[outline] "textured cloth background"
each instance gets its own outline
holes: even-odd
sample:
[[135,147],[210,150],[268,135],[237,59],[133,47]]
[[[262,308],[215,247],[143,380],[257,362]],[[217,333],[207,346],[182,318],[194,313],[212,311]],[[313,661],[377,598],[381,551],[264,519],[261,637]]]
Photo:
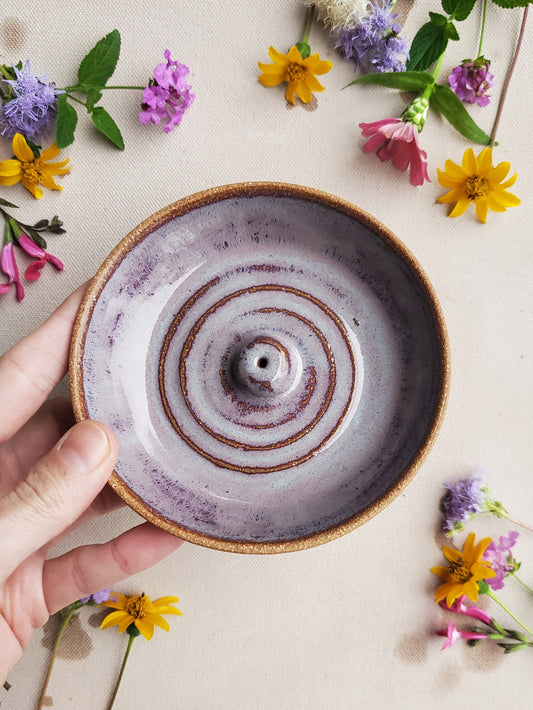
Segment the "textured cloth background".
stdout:
[[[297,0],[265,0],[261,3],[168,0],[25,3],[3,0],[0,17],[0,54],[3,62],[30,58],[35,72],[49,74],[60,86],[73,82],[80,58],[113,27],[122,33],[122,52],[113,83],[144,84],[167,48],[190,68],[196,100],[179,129],[168,135],[137,123],[139,92],[106,92],[104,103],[123,131],[127,149],[120,154],[96,135],[88,118],[81,115],[74,145],[65,151],[74,165],[61,193],[49,193],[38,203],[18,185],[1,193],[19,205],[21,218],[31,221],[58,213],[67,225],[67,235],[49,238],[49,249],[66,263],[63,275],[48,267],[20,305],[12,295],[0,297],[0,353],[40,324],[68,293],[92,275],[112,248],[138,223],[163,206],[195,191],[230,182],[271,180],[305,184],[346,198],[374,215],[396,233],[420,260],[439,296],[449,330],[452,359],[451,397],[440,436],[421,470],[403,494],[378,517],[342,539],[308,551],[272,557],[239,556],[187,545],[160,565],[117,586],[123,592],[179,596],[184,617],[170,619],[170,634],[157,630],[152,641],[136,640],[116,706],[117,710],[236,709],[342,710],[356,708],[532,707],[531,651],[504,657],[499,650],[458,644],[444,653],[434,632],[450,620],[431,600],[436,581],[428,569],[441,561],[438,504],[444,482],[464,475],[480,464],[489,468],[491,489],[517,517],[533,520],[531,458],[533,252],[529,69],[532,47],[530,31],[510,89],[494,161],[509,160],[520,176],[514,190],[524,204],[504,214],[489,213],[487,226],[478,223],[472,210],[458,220],[447,219],[447,206],[434,204],[443,191],[436,181],[436,170],[448,157],[458,163],[468,143],[432,113],[420,139],[428,153],[431,184],[414,189],[404,174],[364,153],[357,123],[401,114],[408,98],[398,92],[370,87],[340,89],[353,79],[353,69],[335,54],[325,32],[313,27],[311,46],[335,66],[322,80],[328,89],[306,107],[286,105],[283,88],[264,89],[258,82],[257,60],[267,61],[269,44],[283,51],[300,38],[305,13]],[[99,631],[100,611],[84,609],[66,637],[49,686],[48,704],[56,710],[104,708],[108,702],[127,640],[114,630]],[[34,639],[9,679],[12,689],[0,692],[1,710],[24,710],[35,707],[58,622],[57,616]],[[474,117],[489,132],[522,14],[490,6],[484,49],[497,79],[490,107],[471,110]],[[57,554],[77,544],[107,540],[139,521],[129,510],[89,524],[55,549]],[[461,29],[461,43],[450,43],[442,74],[477,50],[479,7]],[[411,37],[437,3],[402,3],[409,11],[404,32]],[[516,548],[526,582],[533,583],[533,535],[525,533]],[[502,596],[531,622],[531,602],[512,580]],[[471,526],[474,531],[498,536],[511,529],[505,521],[490,520]],[[10,157],[10,145],[1,144],[1,158]]]

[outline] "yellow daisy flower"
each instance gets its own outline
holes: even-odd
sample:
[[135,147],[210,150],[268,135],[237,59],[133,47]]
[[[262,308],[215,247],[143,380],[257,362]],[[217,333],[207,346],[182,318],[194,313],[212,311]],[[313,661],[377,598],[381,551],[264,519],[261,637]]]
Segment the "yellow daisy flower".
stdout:
[[58,156],[59,151],[55,142],[47,149],[42,152],[37,159],[22,134],[16,133],[12,141],[12,150],[16,158],[0,161],[0,185],[9,186],[21,182],[24,187],[31,192],[35,198],[40,199],[44,194],[39,185],[55,191],[64,189],[54,181],[53,176],[66,174],[70,171],[70,167],[66,168],[69,160],[53,163],[47,162]]
[[465,594],[472,601],[477,601],[478,593],[478,581],[496,576],[496,572],[490,568],[490,562],[481,559],[487,547],[491,542],[491,538],[485,537],[475,546],[475,533],[470,533],[466,540],[462,551],[443,545],[443,554],[450,564],[446,566],[438,566],[431,568],[431,572],[445,581],[437,589],[434,594],[436,604],[445,598],[447,606],[451,607],[455,600]]
[[461,166],[447,159],[445,163],[445,172],[437,169],[439,182],[443,187],[451,188],[449,192],[438,199],[439,203],[456,203],[449,216],[456,217],[464,213],[472,202],[475,204],[476,214],[481,223],[485,223],[488,209],[497,212],[504,212],[509,207],[519,206],[520,200],[511,193],[507,192],[507,188],[514,184],[517,178],[517,173],[503,183],[510,169],[510,162],[501,162],[496,167],[492,167],[492,149],[487,147],[476,157],[471,147],[464,152]]
[[102,623],[100,628],[105,629],[114,625],[118,625],[118,629],[122,634],[132,623],[148,641],[152,638],[155,625],[169,632],[168,622],[160,615],[167,614],[183,615],[180,610],[170,605],[179,602],[179,598],[172,596],[161,597],[152,602],[149,597],[144,594],[127,596],[117,592],[111,592],[109,599],[101,605],[118,610],[108,614]]
[[285,95],[288,102],[294,104],[294,93],[298,96],[303,103],[309,103],[312,97],[312,92],[324,91],[325,87],[317,80],[315,75],[320,75],[329,72],[333,66],[331,62],[320,59],[318,52],[304,59],[297,47],[293,46],[286,55],[279,52],[273,47],[269,47],[269,55],[274,64],[257,63],[263,74],[258,78],[262,85],[267,87],[279,85],[284,82],[288,84]]

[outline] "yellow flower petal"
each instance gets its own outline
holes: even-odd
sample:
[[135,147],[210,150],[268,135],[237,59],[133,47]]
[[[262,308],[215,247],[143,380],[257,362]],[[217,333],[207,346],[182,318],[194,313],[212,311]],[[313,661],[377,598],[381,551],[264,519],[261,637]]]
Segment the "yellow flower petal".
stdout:
[[452,190],[437,199],[437,202],[442,203],[448,203],[455,202],[463,197],[463,192],[462,188],[453,188]]
[[311,101],[312,95],[311,91],[308,87],[305,82],[300,82],[296,88],[296,92],[298,96],[303,103],[308,103]]
[[0,177],[13,177],[18,175],[22,175],[21,161],[13,159],[8,160],[0,161]]
[[141,619],[139,618],[135,620],[135,625],[144,637],[149,641],[153,637],[154,631],[154,624],[149,622],[145,619]]
[[477,159],[477,173],[483,177],[487,177],[489,173],[492,169],[492,149],[487,147],[481,151]]
[[125,632],[128,627],[135,621],[134,618],[129,615],[127,615],[118,622],[118,629],[120,633],[121,633]]
[[476,215],[480,222],[484,224],[486,223],[486,219],[488,210],[488,202],[486,198],[482,200],[477,200],[475,203],[475,207]]
[[274,63],[286,67],[289,62],[288,56],[278,52],[275,48],[271,46],[268,51],[270,57]]
[[113,625],[119,624],[121,620],[125,618],[129,618],[129,615],[124,611],[116,611],[112,612],[106,616],[101,625],[101,628],[104,629],[108,628]]
[[316,77],[311,74],[307,73],[305,81],[306,86],[313,92],[320,92],[325,90],[325,87],[320,83]]
[[156,614],[151,614],[144,619],[149,623],[156,625],[164,630],[168,632],[170,629],[168,622],[162,617]]
[[279,85],[280,83],[284,82],[284,74],[266,74],[266,73],[259,76],[259,81],[263,86],[268,87]]
[[153,606],[156,607],[162,605],[167,606],[168,604],[175,603],[179,603],[179,598],[178,598],[174,596],[165,596],[157,599],[153,601]]
[[477,165],[475,156],[472,148],[468,148],[465,152],[463,156],[462,165],[463,169],[470,175],[477,174]]
[[23,186],[37,199],[41,199],[44,194],[42,190],[33,182],[29,180],[24,177],[22,177],[21,181]]
[[4,186],[8,186],[16,184],[21,180],[22,176],[21,172],[20,174],[10,177],[4,177],[0,176],[0,185]]
[[55,141],[50,147],[41,152],[40,159],[43,161],[48,161],[53,159],[59,155],[60,151]]
[[316,53],[303,60],[305,67],[314,74],[324,74],[330,71],[333,66],[332,62],[324,60],[320,60],[319,54]]
[[34,160],[34,156],[33,152],[27,143],[25,138],[18,132],[13,138],[12,143],[12,148],[13,152],[18,159],[23,162],[30,162]]
[[455,206],[449,215],[450,218],[454,218],[462,215],[467,210],[471,203],[468,199],[464,199],[460,198],[457,202]]
[[290,48],[290,49],[287,56],[288,61],[292,63],[302,64],[303,60],[300,52],[296,46],[295,45]]

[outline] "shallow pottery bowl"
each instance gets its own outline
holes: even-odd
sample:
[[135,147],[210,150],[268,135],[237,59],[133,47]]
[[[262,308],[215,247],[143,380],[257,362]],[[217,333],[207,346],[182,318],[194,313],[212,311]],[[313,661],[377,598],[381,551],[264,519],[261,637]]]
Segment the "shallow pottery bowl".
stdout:
[[402,243],[378,221],[349,203],[313,189],[277,183],[248,183],[215,188],[184,199],[154,214],[123,239],[106,260],[89,286],[75,325],[70,370],[76,419],[97,418],[112,427],[120,440],[120,454],[109,484],[132,508],[153,523],[192,542],[228,551],[269,553],[297,550],[323,543],[354,529],[384,508],[412,479],[437,435],[445,407],[449,380],[449,353],[444,322],[435,294],[424,272]]

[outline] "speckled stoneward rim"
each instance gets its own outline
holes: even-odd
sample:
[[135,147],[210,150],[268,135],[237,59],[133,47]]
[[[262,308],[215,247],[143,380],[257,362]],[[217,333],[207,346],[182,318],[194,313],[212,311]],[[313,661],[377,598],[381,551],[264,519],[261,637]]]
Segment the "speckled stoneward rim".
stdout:
[[89,418],[83,384],[83,353],[86,334],[95,305],[102,290],[127,253],[152,232],[175,218],[207,205],[231,198],[259,196],[290,197],[315,203],[334,209],[353,218],[386,241],[408,266],[427,294],[437,332],[441,354],[440,365],[442,374],[436,407],[424,441],[411,461],[391,487],[367,508],[340,524],[310,535],[290,540],[262,542],[236,541],[204,535],[171,521],[158,513],[143,501],[113,472],[108,483],[128,505],[148,521],[163,529],[192,543],[229,552],[250,553],[278,553],[307,549],[333,540],[355,529],[379,513],[402,492],[418,471],[434,443],[441,426],[448,399],[450,378],[450,349],[445,321],[433,287],[419,263],[401,241],[384,225],[367,213],[347,201],[316,189],[297,185],[273,182],[250,182],[233,184],[212,188],[184,198],[156,212],[131,231],[114,249],[106,259],[89,285],[77,315],[73,331],[70,355],[70,378],[73,408],[77,422]]

